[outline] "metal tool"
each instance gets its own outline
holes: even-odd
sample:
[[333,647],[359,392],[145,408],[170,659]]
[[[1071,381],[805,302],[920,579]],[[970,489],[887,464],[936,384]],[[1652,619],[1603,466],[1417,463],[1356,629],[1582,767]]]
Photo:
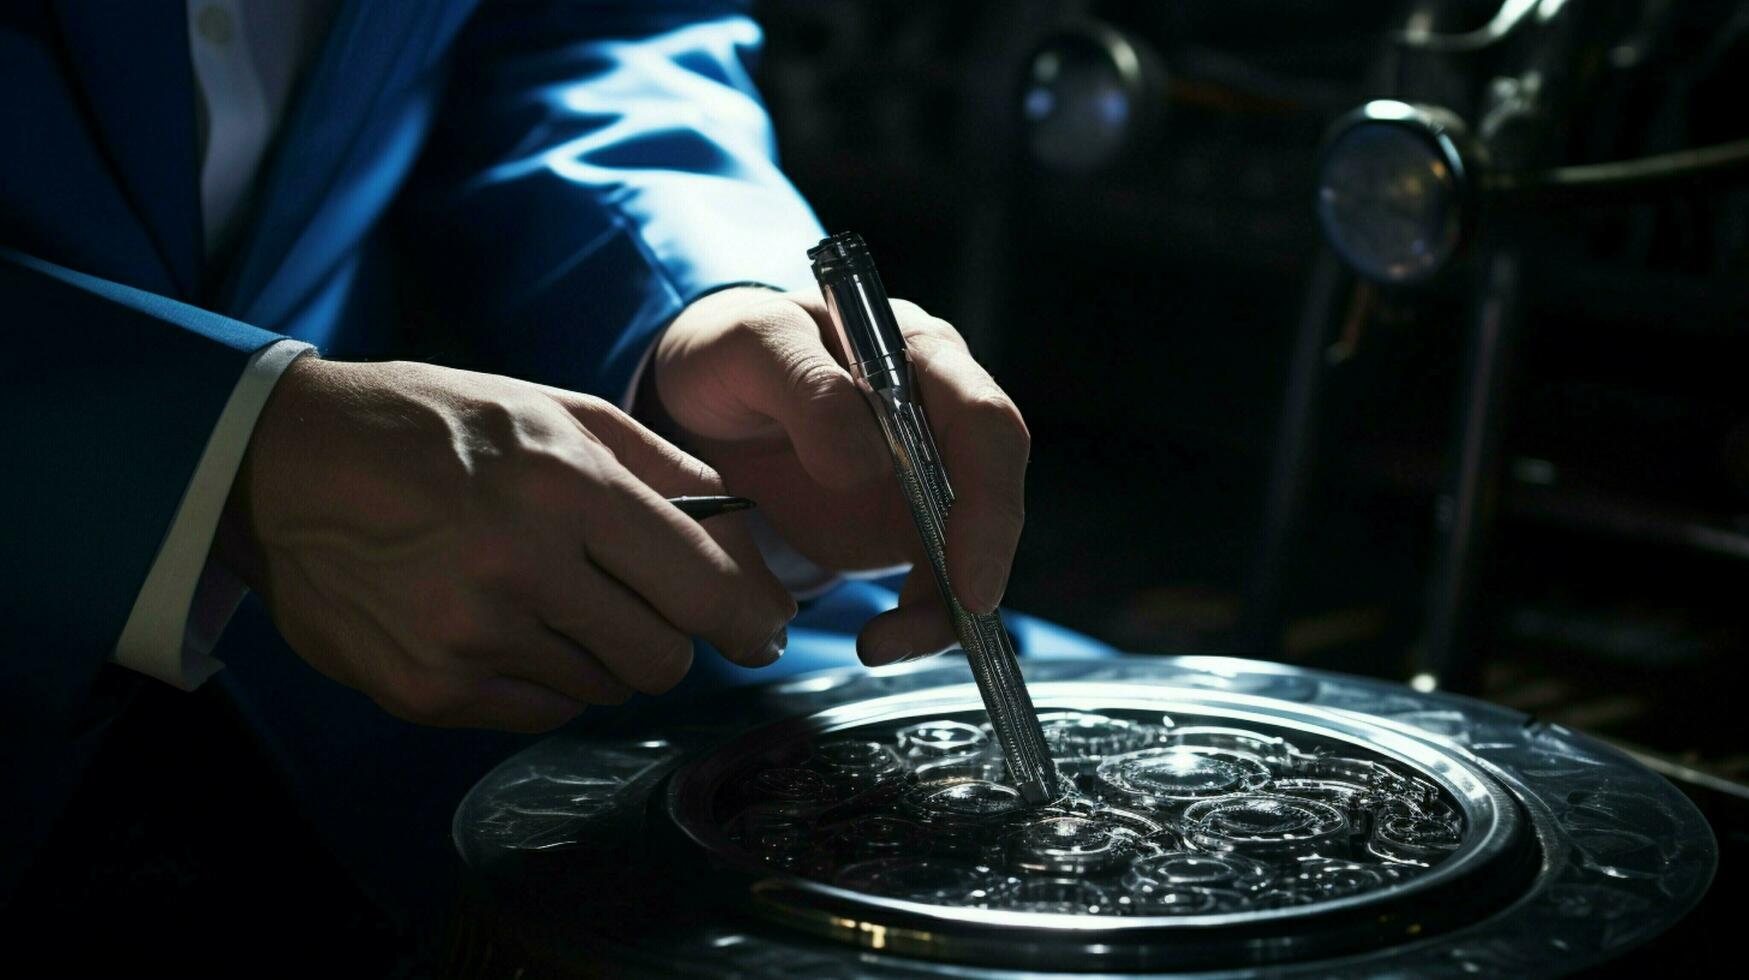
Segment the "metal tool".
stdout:
[[808,251],[846,358],[848,370],[869,401],[885,435],[904,494],[1012,777],[1027,802],[1040,804],[1058,796],[1057,774],[1009,637],[995,611],[976,615],[962,607],[947,574],[945,526],[954,495],[926,418],[906,344],[865,242],[855,233],[839,233]]
[[754,502],[744,497],[721,495],[710,496],[682,496],[666,498],[668,502],[688,516],[701,521],[724,514],[751,509],[755,506]]

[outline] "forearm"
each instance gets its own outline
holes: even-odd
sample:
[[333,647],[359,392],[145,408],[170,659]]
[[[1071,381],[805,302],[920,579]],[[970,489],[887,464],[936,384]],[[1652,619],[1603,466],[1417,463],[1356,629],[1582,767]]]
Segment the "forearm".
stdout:
[[[173,533],[217,424],[254,356],[285,338],[171,300],[10,252],[0,252],[0,296],[15,324],[7,357],[0,361],[0,407],[15,424],[8,441],[9,478],[5,485],[9,577],[4,600],[13,648],[4,661],[6,693],[30,703],[29,713],[75,702],[105,659],[116,653],[145,586]],[[211,523],[191,533],[211,535]]]

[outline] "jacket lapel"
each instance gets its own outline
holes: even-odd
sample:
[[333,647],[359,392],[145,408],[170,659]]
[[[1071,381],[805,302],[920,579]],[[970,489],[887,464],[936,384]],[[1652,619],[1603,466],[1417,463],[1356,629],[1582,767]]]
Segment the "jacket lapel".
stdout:
[[396,0],[342,0],[316,62],[309,69],[276,140],[258,193],[255,214],[245,233],[240,254],[219,297],[219,309],[271,329],[291,311],[288,293],[307,291],[313,284],[280,280],[308,275],[309,270],[287,270],[285,262],[347,167],[359,165],[352,157],[360,131],[367,125],[387,85],[414,58],[422,55],[430,33],[425,29],[447,5],[436,3],[403,3]]
[[185,4],[179,0],[130,0],[124,3],[53,0],[73,70],[89,104],[93,125],[132,207],[146,227],[172,282],[186,299],[198,296],[203,252],[199,194],[199,169],[192,72],[188,50]]

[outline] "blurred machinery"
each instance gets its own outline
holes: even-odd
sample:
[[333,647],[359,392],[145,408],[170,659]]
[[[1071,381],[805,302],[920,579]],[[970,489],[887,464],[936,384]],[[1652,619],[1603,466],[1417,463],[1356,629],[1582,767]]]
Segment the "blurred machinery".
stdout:
[[1749,122],[1739,108],[1749,77],[1749,4],[1736,0],[1391,0],[1303,6],[1266,0],[905,4],[851,0],[766,0],[761,11],[772,42],[763,75],[787,168],[832,226],[861,229],[919,301],[953,320],[1025,411],[1035,436],[1027,533],[1008,600],[1134,649],[1261,656],[1475,694],[1627,744],[1697,795],[1722,838],[1722,890],[1749,830],[1749,752],[1736,719],[1749,665],[1743,581],[1749,566],[1749,219]]
[[[1749,342],[1749,208],[1743,163],[1749,126],[1733,106],[1748,74],[1749,5],[1737,1],[1568,3],[1540,0],[1353,3],[1315,8],[1271,2],[904,4],[768,0],[762,14],[772,39],[764,79],[788,168],[833,227],[861,227],[925,304],[950,316],[1026,411],[1035,435],[1029,530],[1010,600],[1133,647],[1277,656],[1504,697],[1538,711],[1584,704],[1571,718],[1749,773],[1749,757],[1706,730],[1728,702],[1694,680],[1739,668],[1748,640],[1735,581],[1749,555],[1749,414],[1738,377]],[[1674,697],[1691,708],[1674,728],[1656,707]],[[1047,363],[1019,361],[1016,349],[1052,351]]]
[[[1461,293],[1463,344],[1456,413],[1434,502],[1435,540],[1418,660],[1421,683],[1475,690],[1480,683],[1482,588],[1508,454],[1509,405],[1520,333],[1537,330],[1530,298],[1574,268],[1608,275],[1609,263],[1639,270],[1616,254],[1570,254],[1572,234],[1547,234],[1550,222],[1607,221],[1638,204],[1658,205],[1683,195],[1699,199],[1749,179],[1749,138],[1705,146],[1685,145],[1629,160],[1584,161],[1585,152],[1644,153],[1660,148],[1621,139],[1609,150],[1574,145],[1596,136],[1595,107],[1668,67],[1654,53],[1672,30],[1674,7],[1656,4],[1564,4],[1532,1],[1504,3],[1482,26],[1448,32],[1427,14],[1392,36],[1382,63],[1389,95],[1440,101],[1418,104],[1396,98],[1370,101],[1338,121],[1325,141],[1316,201],[1322,231],[1344,270],[1326,258],[1320,262],[1290,371],[1251,602],[1255,642],[1266,645],[1277,632],[1284,583],[1278,566],[1289,553],[1319,400],[1327,350],[1356,300],[1370,299],[1370,291],[1432,285],[1448,276]],[[1699,541],[1708,529],[1660,514],[1655,495],[1640,517],[1596,513],[1590,523],[1607,534]],[[1559,481],[1557,464],[1541,459],[1522,468],[1526,483]],[[1397,301],[1428,306],[1445,298],[1430,290],[1399,294]],[[1639,283],[1655,308],[1661,302],[1657,283]]]

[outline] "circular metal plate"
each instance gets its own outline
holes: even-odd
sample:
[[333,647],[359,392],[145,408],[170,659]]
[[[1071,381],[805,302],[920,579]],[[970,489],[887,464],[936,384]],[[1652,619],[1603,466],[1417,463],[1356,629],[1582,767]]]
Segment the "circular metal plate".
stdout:
[[[891,733],[979,713],[976,691],[968,684],[853,703],[753,731],[693,762],[669,782],[669,811],[691,840],[739,875],[723,887],[745,888],[752,908],[780,923],[860,946],[877,934],[884,949],[941,959],[1023,967],[1037,961],[1032,946],[1048,945],[1051,963],[1079,969],[1232,964],[1234,950],[1265,934],[1270,948],[1249,958],[1273,961],[1384,944],[1458,925],[1521,889],[1533,848],[1511,795],[1463,751],[1429,738],[1376,726],[1356,714],[1208,689],[1088,682],[1034,684],[1031,695],[1049,724],[1067,721],[1086,731],[1132,731],[1141,717],[1195,720],[1195,732],[1247,732],[1252,743],[1299,741],[1310,772],[1330,758],[1443,794],[1429,805],[1458,815],[1466,832],[1457,835],[1405,795],[1385,794],[1405,810],[1379,814],[1375,831],[1396,831],[1373,842],[1353,841],[1348,815],[1326,802],[1263,793],[1275,776],[1296,774],[1291,761],[1272,768],[1239,748],[1187,745],[1141,747],[1132,741],[1081,779],[1110,804],[1138,809],[1203,851],[1231,850],[1272,859],[1274,887],[1201,909],[1189,893],[1184,907],[1142,908],[1114,881],[1137,854],[1129,853],[1147,829],[1111,835],[1097,809],[1078,814],[1059,809],[1005,834],[997,828],[932,835],[915,824],[896,853],[946,852],[982,872],[969,897],[913,896],[850,888],[836,878],[840,861],[860,856],[820,839],[855,813],[862,822],[899,816],[900,791],[884,789],[869,773],[904,782]],[[780,765],[808,759],[834,773],[845,755],[871,760],[840,797],[808,814],[787,813],[774,825],[764,800],[748,803],[739,787]],[[1006,856],[963,855],[967,835],[1008,842]],[[1356,868],[1345,876],[1304,863],[1318,857]],[[855,822],[847,838],[886,838]]]
[[[1114,661],[1027,661],[1024,666],[1043,709],[1123,708],[1182,714],[1181,727],[1254,729],[1276,716],[1356,739],[1432,774],[1444,794],[1469,806],[1462,846],[1418,877],[1381,883],[1361,861],[1308,863],[1303,873],[1335,891],[1359,889],[1317,914],[1290,907],[1229,917],[1231,909],[1181,885],[1199,875],[1245,881],[1244,868],[1130,866],[1156,901],[1147,914],[1121,917],[947,909],[958,944],[950,951],[920,948],[904,939],[906,924],[943,915],[941,905],[872,903],[856,884],[892,870],[879,863],[841,873],[838,886],[819,883],[792,869],[748,869],[704,847],[666,816],[676,771],[707,768],[713,753],[776,717],[812,732],[826,719],[842,729],[893,716],[900,701],[919,708],[912,722],[966,700],[964,665],[950,660],[873,672],[848,669],[735,693],[710,705],[646,718],[613,734],[562,733],[513,758],[482,780],[455,815],[456,842],[477,883],[475,922],[520,961],[550,969],[611,963],[616,973],[678,974],[987,976],[1024,964],[1029,972],[1089,968],[1086,943],[1064,942],[1064,933],[1130,935],[1143,953],[1176,941],[1188,953],[1170,964],[1220,970],[1266,962],[1281,975],[1558,973],[1613,956],[1669,927],[1700,898],[1716,864],[1715,842],[1697,811],[1670,784],[1599,742],[1491,705],[1355,678],[1222,658],[1135,658]],[[1043,871],[1020,877],[1034,909],[1097,900],[1084,879]],[[1345,805],[1337,786],[1356,776],[1335,766],[1288,788],[1333,809]],[[1511,886],[1454,921],[1428,908],[1505,882]],[[918,895],[959,888],[951,868],[912,868]],[[1389,934],[1356,941],[1353,924],[1366,910],[1389,912]],[[1214,924],[1180,943],[1171,922]],[[976,938],[1004,935],[1006,950],[992,955]],[[794,795],[806,798],[808,778],[787,777]],[[804,921],[837,911],[843,926]],[[1513,854],[1529,854],[1530,866],[1513,873]],[[1499,830],[1490,820],[1518,821],[1519,833]],[[935,739],[977,741],[958,729]],[[964,920],[1016,915],[1022,923]],[[1109,966],[1136,969],[1137,961],[1117,958]],[[904,841],[906,827],[880,828]],[[1247,856],[1210,854],[1213,862]]]

